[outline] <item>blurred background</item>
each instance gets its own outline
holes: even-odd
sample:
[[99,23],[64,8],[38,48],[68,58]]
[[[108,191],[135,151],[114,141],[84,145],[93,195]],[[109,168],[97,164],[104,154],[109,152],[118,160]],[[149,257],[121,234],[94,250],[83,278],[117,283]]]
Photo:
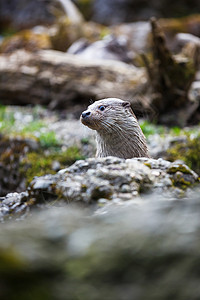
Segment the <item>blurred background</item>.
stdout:
[[200,9],[200,4],[198,0],[178,0],[176,1],[166,0],[157,1],[133,0],[76,0],[72,1],[64,0],[59,1],[49,0],[26,1],[20,0],[5,1],[1,0],[0,7],[1,29],[6,29],[11,28],[14,30],[26,29],[38,25],[52,25],[55,21],[55,10],[60,9],[64,11],[69,6],[69,2],[73,2],[87,21],[92,21],[106,25],[110,25],[129,22],[149,20],[149,18],[153,16],[159,18],[178,18],[194,14],[198,14]]
[[[11,300],[67,300],[102,300],[159,299],[200,300],[199,271],[199,235],[200,223],[199,219],[200,131],[200,0],[194,0],[46,0],[0,0],[0,224],[0,298]],[[106,97],[116,97],[130,101],[142,129],[147,139],[151,159],[139,161],[133,160],[125,162],[113,157],[100,162],[95,159],[84,160],[95,156],[96,146],[94,132],[80,124],[79,116],[92,102]]]

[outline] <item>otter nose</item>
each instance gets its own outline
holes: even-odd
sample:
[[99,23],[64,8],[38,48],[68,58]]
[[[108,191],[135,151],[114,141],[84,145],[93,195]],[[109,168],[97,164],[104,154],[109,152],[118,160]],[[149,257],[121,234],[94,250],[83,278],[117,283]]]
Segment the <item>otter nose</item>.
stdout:
[[91,113],[90,111],[84,111],[82,114],[82,118],[84,118],[88,117]]

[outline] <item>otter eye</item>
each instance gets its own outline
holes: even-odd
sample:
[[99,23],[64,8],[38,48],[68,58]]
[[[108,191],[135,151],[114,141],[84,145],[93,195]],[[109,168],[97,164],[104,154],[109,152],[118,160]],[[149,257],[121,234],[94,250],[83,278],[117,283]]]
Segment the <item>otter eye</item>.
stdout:
[[105,110],[105,106],[101,105],[99,108],[99,110],[104,111]]

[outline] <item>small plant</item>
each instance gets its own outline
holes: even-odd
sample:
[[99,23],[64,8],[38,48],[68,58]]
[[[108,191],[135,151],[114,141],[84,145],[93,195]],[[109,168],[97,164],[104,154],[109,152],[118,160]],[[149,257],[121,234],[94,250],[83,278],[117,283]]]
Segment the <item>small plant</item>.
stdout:
[[49,131],[51,132],[41,133],[39,137],[39,141],[42,147],[48,148],[49,147],[55,147],[59,145],[59,141],[58,141],[54,132],[53,131]]
[[31,133],[29,132],[33,133],[39,131],[43,128],[46,127],[46,124],[40,120],[34,120],[23,126],[22,130],[21,128],[21,133]]
[[150,135],[157,134],[155,133],[160,134],[166,133],[164,132],[166,131],[164,127],[165,126],[156,125],[145,120],[140,123],[140,126],[145,136],[148,137]]
[[37,113],[33,114],[32,119],[31,117],[29,121],[24,122],[23,117],[21,121],[19,120],[12,109],[9,111],[6,106],[0,106],[0,131],[4,134],[10,134],[14,136],[18,136],[26,138],[33,138],[37,140],[38,140],[42,147],[54,147],[58,145],[59,145],[59,141],[58,141],[54,132],[52,131],[48,131],[47,126],[47,124],[43,121],[39,119]]
[[82,138],[81,141],[81,143],[86,145],[89,144],[89,139],[87,138]]
[[181,134],[181,128],[176,126],[177,127],[173,127],[171,130],[172,134],[179,135]]

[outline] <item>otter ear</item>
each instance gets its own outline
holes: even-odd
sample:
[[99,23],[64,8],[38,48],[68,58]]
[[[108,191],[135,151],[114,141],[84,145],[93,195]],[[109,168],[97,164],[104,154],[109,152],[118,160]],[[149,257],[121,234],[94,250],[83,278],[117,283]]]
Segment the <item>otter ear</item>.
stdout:
[[123,107],[127,108],[131,106],[130,102],[126,101],[127,102],[123,102],[122,105]]

